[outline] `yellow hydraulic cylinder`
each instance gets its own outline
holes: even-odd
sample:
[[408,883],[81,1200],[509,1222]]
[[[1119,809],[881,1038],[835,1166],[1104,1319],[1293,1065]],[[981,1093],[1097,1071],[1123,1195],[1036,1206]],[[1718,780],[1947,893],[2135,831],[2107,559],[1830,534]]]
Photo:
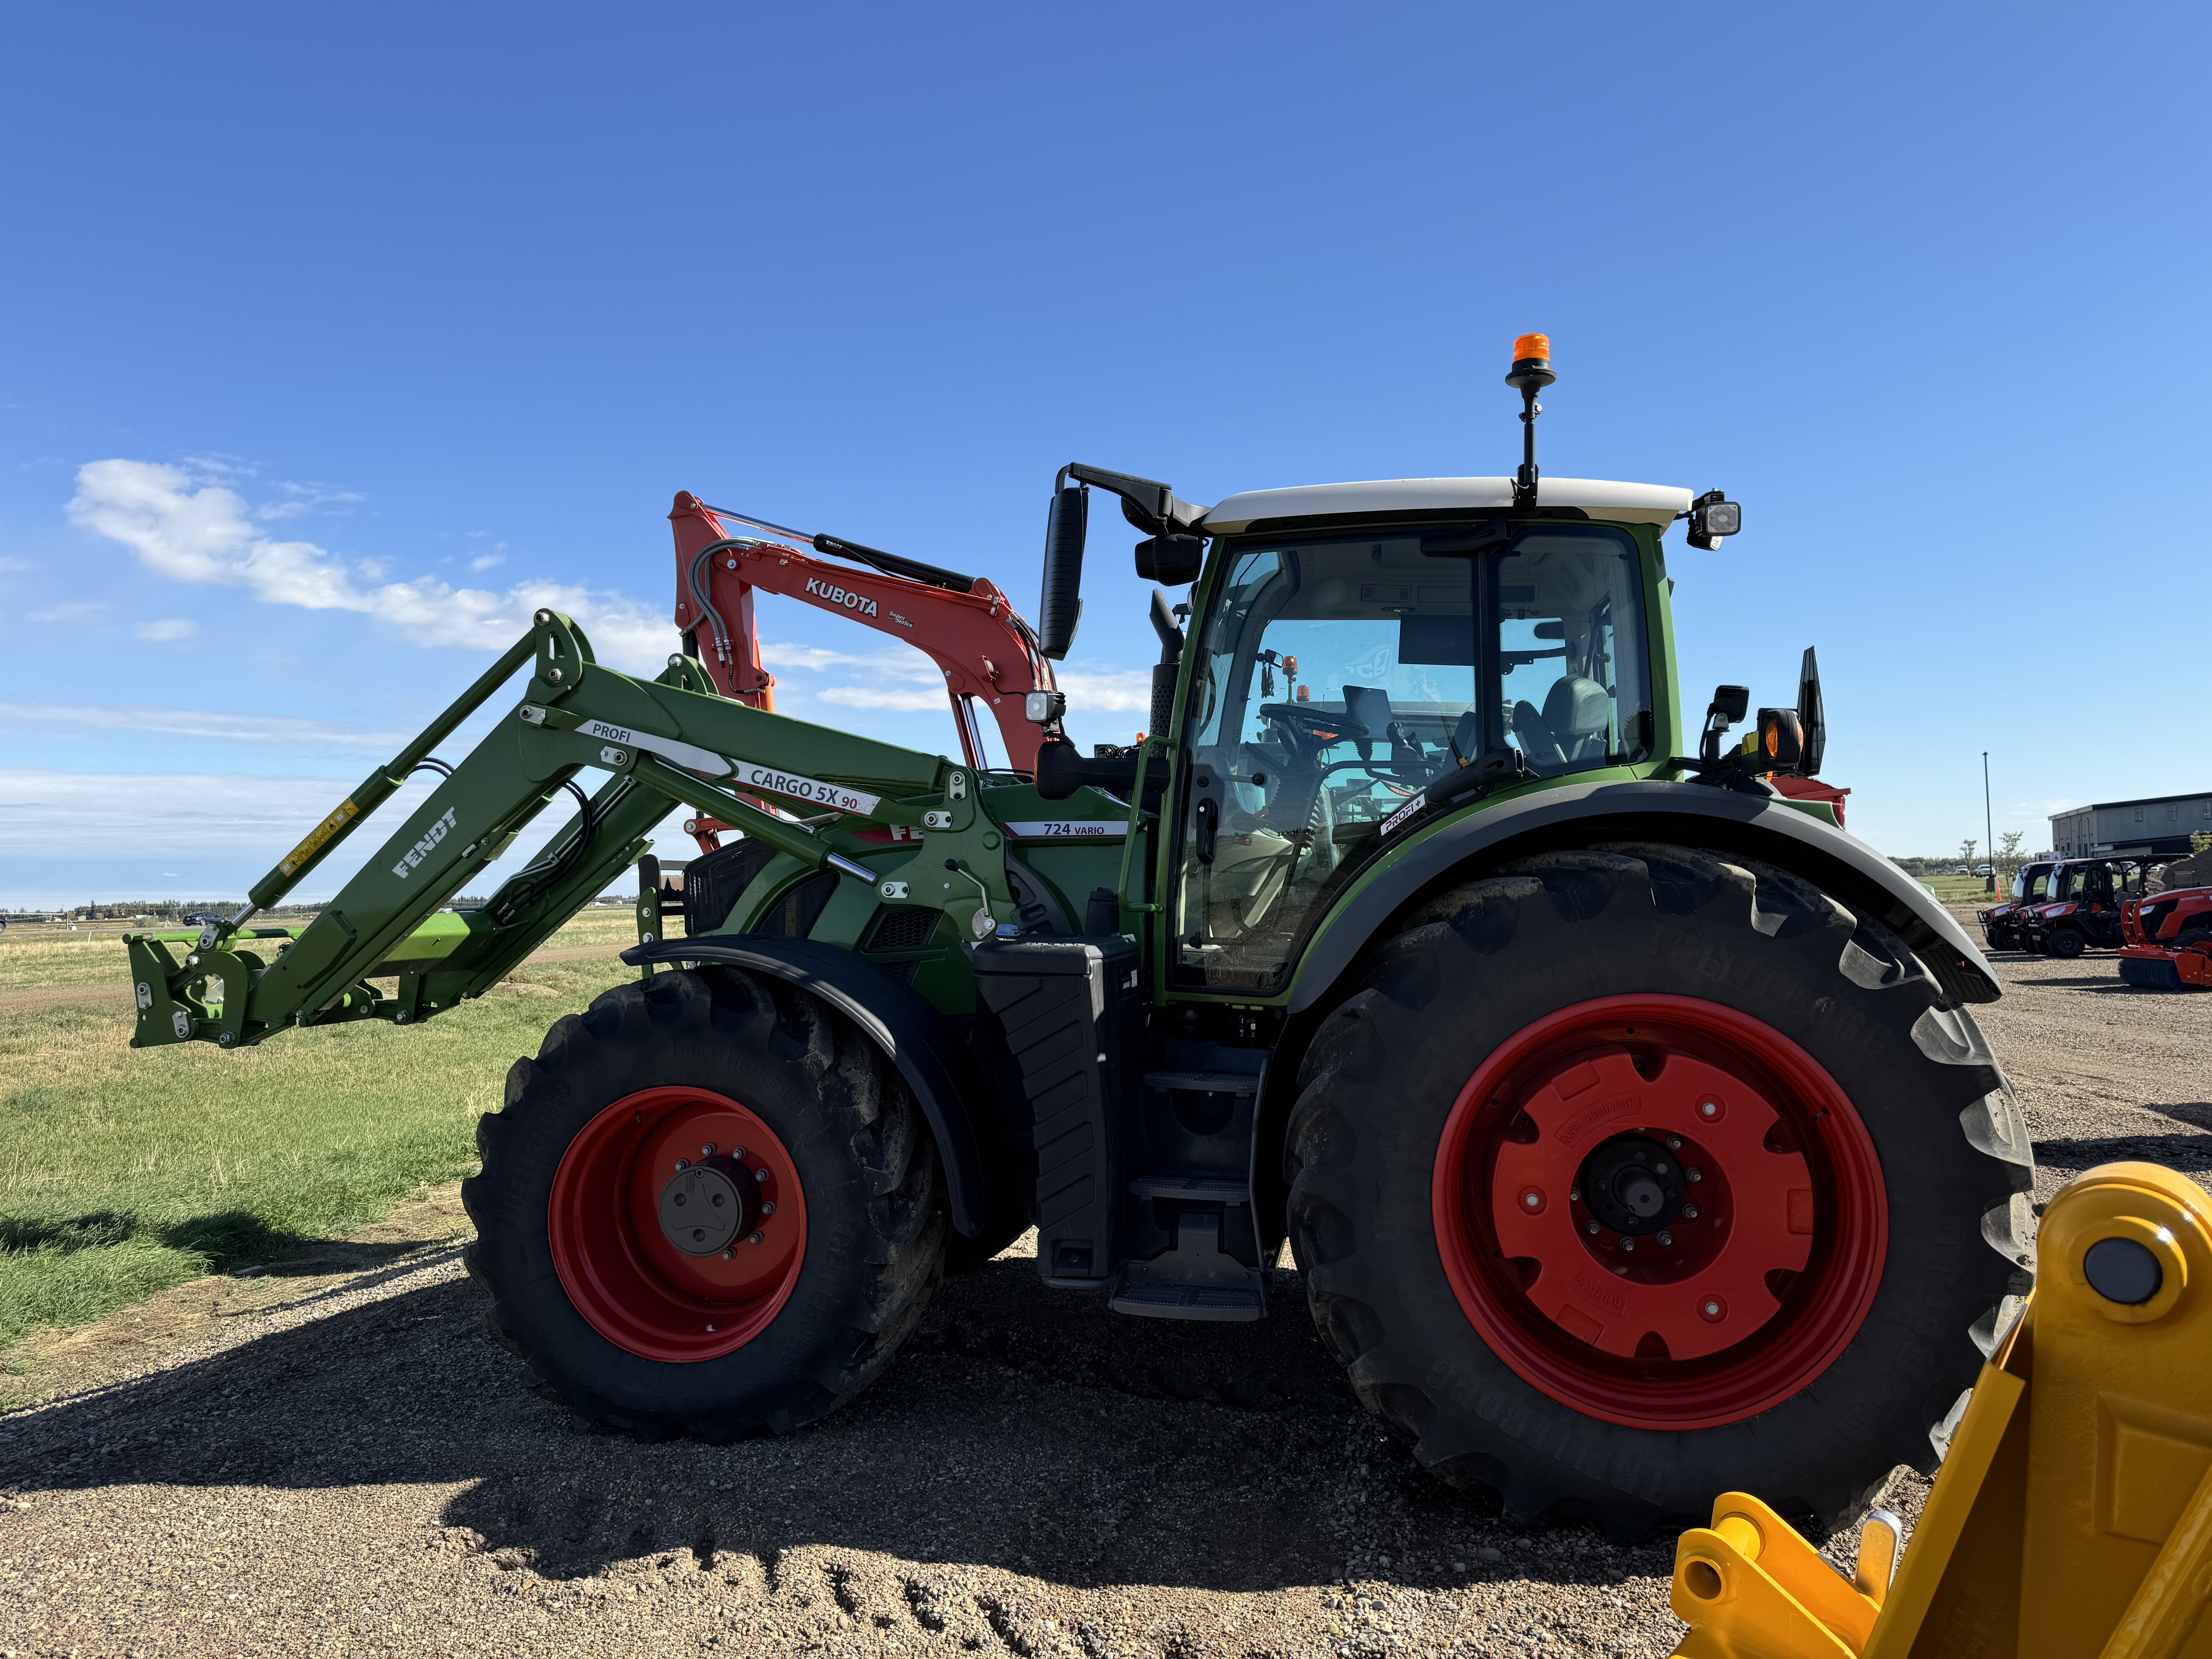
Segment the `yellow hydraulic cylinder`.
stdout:
[[1675,1653],[1696,1659],[2212,1659],[2212,1195],[2172,1170],[2130,1163],[2089,1170],[2051,1201],[2040,1230],[2040,1282],[2009,1338],[1980,1376],[1893,1583],[1895,1530],[1881,1516],[1863,1534],[1856,1578],[1848,1583],[1762,1504],[1736,1492],[1717,1500],[1712,1526],[1686,1532],[1680,1543],[1671,1605],[1692,1628]]

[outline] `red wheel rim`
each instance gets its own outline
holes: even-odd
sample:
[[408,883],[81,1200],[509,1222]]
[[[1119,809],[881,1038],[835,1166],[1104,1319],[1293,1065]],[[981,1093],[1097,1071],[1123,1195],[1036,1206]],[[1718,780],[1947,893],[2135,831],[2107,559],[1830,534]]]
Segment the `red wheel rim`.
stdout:
[[[805,1255],[806,1213],[803,1190],[789,1152],[764,1121],[740,1103],[709,1091],[663,1086],[632,1094],[601,1110],[571,1142],[555,1175],[548,1210],[550,1249],[556,1273],[572,1304],[597,1333],[631,1353],[656,1361],[690,1363],[714,1359],[744,1346],[769,1324],[792,1292]],[[679,1249],[661,1222],[662,1195],[682,1170],[696,1165],[750,1184],[755,1198],[745,1200],[751,1230],[735,1234],[725,1249],[698,1255]]]
[[[1655,995],[1607,997],[1561,1010],[1522,1030],[1484,1060],[1459,1094],[1441,1136],[1431,1191],[1442,1263],[1461,1307],[1489,1346],[1519,1376],[1552,1398],[1590,1417],[1627,1426],[1681,1430],[1741,1421],[1793,1396],[1826,1370],[1858,1331],[1879,1285],[1887,1251],[1887,1202],[1879,1160],[1863,1123],[1835,1080],[1796,1043],[1741,1011],[1694,998]],[[1638,1133],[1677,1152],[1686,1193],[1702,1196],[1695,1218],[1670,1224],[1671,1244],[1627,1253],[1586,1203],[1576,1183],[1596,1152]]]

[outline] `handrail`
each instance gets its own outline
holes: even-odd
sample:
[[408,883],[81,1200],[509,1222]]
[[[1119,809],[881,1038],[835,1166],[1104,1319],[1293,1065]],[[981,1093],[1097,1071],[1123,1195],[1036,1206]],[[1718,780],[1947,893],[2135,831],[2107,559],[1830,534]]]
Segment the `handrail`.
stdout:
[[1133,861],[1133,852],[1144,816],[1143,804],[1152,752],[1158,748],[1167,763],[1171,781],[1176,743],[1165,737],[1147,737],[1139,748],[1123,845],[1121,870],[1116,889],[1117,902],[1123,909],[1146,915],[1160,914],[1168,908],[1165,900],[1146,902],[1131,896],[1129,887]]

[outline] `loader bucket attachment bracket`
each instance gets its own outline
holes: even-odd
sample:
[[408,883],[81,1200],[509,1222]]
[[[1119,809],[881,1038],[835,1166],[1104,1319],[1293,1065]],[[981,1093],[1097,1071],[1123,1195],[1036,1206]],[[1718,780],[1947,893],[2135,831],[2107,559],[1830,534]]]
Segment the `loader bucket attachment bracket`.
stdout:
[[1771,1510],[1742,1492],[1717,1499],[1711,1526],[1686,1532],[1680,1541],[1670,1605],[1692,1628],[1675,1650],[1680,1659],[1721,1659],[1741,1655],[1908,1659],[1945,1632],[1976,1631],[2002,1654],[2178,1654],[2212,1604],[2212,1413],[2203,1380],[2212,1366],[2212,1195],[2176,1172],[2146,1164],[2115,1164],[2087,1171],[2052,1199],[2039,1232],[2039,1284],[1969,1395],[1908,1549],[1890,1581],[1895,1536],[1878,1513],[1863,1537],[1856,1583],[1844,1580]]

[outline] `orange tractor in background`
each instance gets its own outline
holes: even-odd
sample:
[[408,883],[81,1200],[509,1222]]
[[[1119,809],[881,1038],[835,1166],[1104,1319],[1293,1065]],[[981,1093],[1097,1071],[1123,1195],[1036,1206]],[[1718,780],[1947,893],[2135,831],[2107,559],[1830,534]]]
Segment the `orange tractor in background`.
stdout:
[[2171,990],[2212,988],[2212,886],[2166,890],[2146,897],[2124,900],[2121,907],[2122,930],[2126,942],[2119,953],[2119,974],[2124,982],[2148,988]]

